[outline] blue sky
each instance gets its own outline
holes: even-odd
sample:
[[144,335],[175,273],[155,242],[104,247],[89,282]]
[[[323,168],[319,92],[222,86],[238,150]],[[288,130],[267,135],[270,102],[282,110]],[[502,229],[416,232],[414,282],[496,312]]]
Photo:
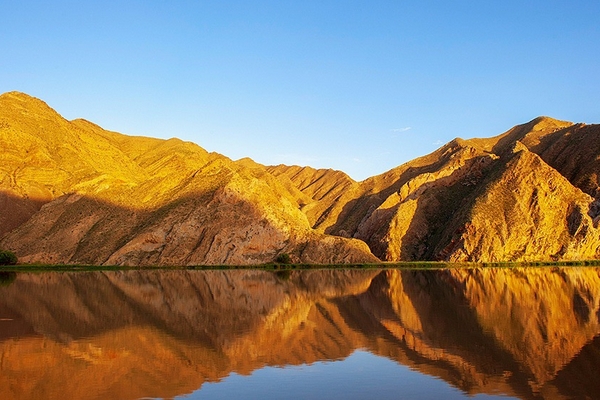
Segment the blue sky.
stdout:
[[413,158],[428,153],[455,137],[490,137],[541,115],[578,122],[600,123],[600,1],[582,1],[325,1],[54,1],[0,0],[0,92],[18,90],[42,99],[68,119],[85,118],[106,128],[124,133],[166,138],[178,137],[235,159],[248,156],[263,164],[294,164],[340,169],[359,180],[383,172]]

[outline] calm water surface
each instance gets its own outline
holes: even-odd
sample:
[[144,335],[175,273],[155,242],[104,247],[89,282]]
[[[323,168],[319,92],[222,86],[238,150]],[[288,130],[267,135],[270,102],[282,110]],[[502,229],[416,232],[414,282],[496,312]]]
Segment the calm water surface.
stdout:
[[143,398],[228,399],[232,398],[331,399],[543,398],[552,399],[600,399],[600,269],[591,268],[491,268],[487,269],[407,270],[324,270],[273,272],[258,270],[206,271],[175,270],[86,272],[0,273],[0,399],[138,399]]

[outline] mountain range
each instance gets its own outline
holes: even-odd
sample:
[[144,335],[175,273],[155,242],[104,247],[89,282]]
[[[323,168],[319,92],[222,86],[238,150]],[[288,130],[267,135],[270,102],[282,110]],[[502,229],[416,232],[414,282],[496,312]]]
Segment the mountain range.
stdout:
[[0,94],[0,248],[13,250],[22,262],[118,265],[177,265],[256,264],[274,261],[280,254],[288,254],[295,263],[375,263],[381,261],[407,261],[430,260],[461,262],[533,261],[598,259],[600,255],[600,183],[600,125],[587,125],[540,117],[488,139],[455,139],[430,154],[408,162],[382,174],[357,182],[341,171],[294,166],[263,166],[247,158],[235,161],[216,153],[209,153],[194,143],[126,135],[106,130],[84,119],[66,120],[43,101],[19,92]]

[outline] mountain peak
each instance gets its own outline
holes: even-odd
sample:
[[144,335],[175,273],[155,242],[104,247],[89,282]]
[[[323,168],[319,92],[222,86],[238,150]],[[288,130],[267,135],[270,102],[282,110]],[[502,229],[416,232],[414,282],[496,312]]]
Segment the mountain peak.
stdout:
[[552,129],[558,129],[566,127],[573,125],[572,122],[560,120],[545,116],[540,116],[530,121],[527,125],[531,125],[531,131],[538,131]]
[[0,95],[0,103],[2,106],[4,113],[11,115],[10,109],[22,114],[35,115],[51,116],[51,118],[58,117],[64,119],[58,113],[45,102],[40,99],[18,91],[11,91]]
[[7,92],[0,94],[0,98],[6,97],[11,98],[31,98],[33,99],[34,97],[22,92],[16,91],[10,91],[8,92]]
[[21,102],[44,104],[47,107],[49,107],[45,102],[38,98],[34,97],[22,92],[16,91],[6,92],[0,95],[0,100],[13,100]]

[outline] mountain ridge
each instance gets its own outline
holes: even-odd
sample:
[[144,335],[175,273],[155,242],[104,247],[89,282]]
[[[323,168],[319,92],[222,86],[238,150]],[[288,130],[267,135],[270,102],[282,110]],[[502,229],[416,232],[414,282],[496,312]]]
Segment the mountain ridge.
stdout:
[[[2,155],[4,178],[0,185],[8,216],[13,209],[22,209],[18,223],[4,224],[2,246],[16,251],[23,262],[84,263],[139,265],[171,265],[236,263],[241,264],[270,262],[283,252],[290,253],[299,262],[373,262],[378,261],[360,241],[326,236],[311,229],[305,216],[297,207],[296,199],[270,174],[245,167],[219,154],[211,153],[192,143],[174,139],[165,140],[121,135],[80,120],[69,122],[57,114],[50,117],[47,105],[26,95],[0,95],[0,121],[8,120],[0,134],[3,148],[10,149]],[[30,106],[23,108],[22,103],[29,99]],[[36,153],[22,157],[35,147]],[[183,255],[174,249],[188,249]],[[31,199],[42,199],[33,206]]]
[[23,262],[86,263],[137,265],[248,264],[273,261],[279,254],[289,253],[296,262],[327,263],[430,260],[487,262],[495,261],[577,260],[599,258],[600,172],[600,125],[582,125],[541,116],[491,138],[454,139],[431,153],[359,182],[341,171],[295,166],[263,166],[248,158],[235,161],[174,137],[168,140],[114,133],[84,119],[66,120],[43,101],[16,91],[0,95],[0,206],[0,246],[17,252]]

